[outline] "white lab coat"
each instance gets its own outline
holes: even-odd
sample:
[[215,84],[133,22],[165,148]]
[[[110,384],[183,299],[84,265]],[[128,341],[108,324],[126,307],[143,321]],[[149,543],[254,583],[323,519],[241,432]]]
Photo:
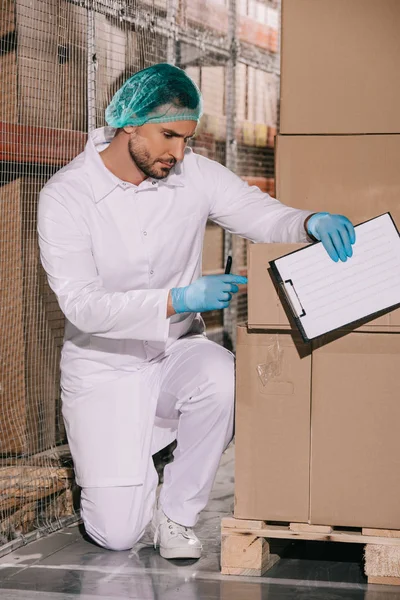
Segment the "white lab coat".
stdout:
[[[100,128],[91,133],[84,152],[53,176],[41,191],[38,210],[38,229],[41,260],[50,284],[66,317],[66,325],[61,362],[61,379],[63,412],[79,485],[132,485],[143,481],[143,457],[150,445],[153,453],[171,440],[171,423],[166,429],[157,421],[152,438],[157,398],[149,398],[150,388],[139,374],[155,361],[161,360],[173,342],[184,335],[204,332],[204,324],[199,314],[182,314],[166,319],[168,291],[173,287],[186,286],[201,276],[202,247],[207,218],[230,231],[256,242],[308,242],[303,223],[310,212],[290,208],[244,182],[225,167],[187,149],[183,158],[164,180],[147,179],[137,186],[120,180],[107,170],[99,155],[116,133],[112,128]],[[91,440],[85,421],[97,422],[98,437]],[[94,450],[85,454],[85,465],[79,463],[82,444]],[[103,439],[107,431],[109,442]]]

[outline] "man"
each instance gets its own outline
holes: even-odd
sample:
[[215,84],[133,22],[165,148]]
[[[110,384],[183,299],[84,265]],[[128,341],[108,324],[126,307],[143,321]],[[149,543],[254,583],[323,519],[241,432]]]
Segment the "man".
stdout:
[[[200,312],[225,308],[246,278],[235,275],[201,276],[202,241],[208,218],[228,230],[256,242],[303,242],[321,240],[333,260],[346,260],[352,253],[355,229],[345,217],[292,209],[247,184],[220,164],[193,153],[186,145],[195,132],[201,113],[201,93],[184,71],[167,64],[157,64],[134,75],[118,90],[105,114],[109,127],[92,131],[84,152],[53,176],[40,193],[38,227],[42,263],[67,321],[60,367],[63,413],[78,484],[82,487],[81,512],[87,533],[101,546],[115,550],[129,549],[139,540],[150,521],[163,558],[200,558],[201,544],[192,529],[207,502],[221,455],[233,437],[234,381],[234,355],[206,338]],[[174,462],[165,468],[164,485],[156,503],[157,476],[151,455],[177,437]]]

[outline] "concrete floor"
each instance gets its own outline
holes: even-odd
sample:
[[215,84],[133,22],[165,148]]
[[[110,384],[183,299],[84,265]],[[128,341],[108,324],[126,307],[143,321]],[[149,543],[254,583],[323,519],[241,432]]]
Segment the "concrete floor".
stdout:
[[[367,586],[362,570],[362,547],[358,545],[311,542],[298,542],[286,548],[280,561],[268,572],[268,576],[259,578],[221,576],[219,566],[220,534],[220,518],[231,513],[233,502],[233,446],[223,456],[211,499],[207,508],[202,514],[196,530],[204,545],[204,556],[198,561],[167,561],[151,548],[142,546],[126,552],[111,552],[98,547],[85,538],[81,526],[73,525],[0,558],[0,598],[6,600],[114,600],[118,599],[153,600],[286,600],[290,599],[303,600],[400,600],[400,588],[388,586]],[[271,551],[277,551],[282,544],[278,541],[278,546]]]

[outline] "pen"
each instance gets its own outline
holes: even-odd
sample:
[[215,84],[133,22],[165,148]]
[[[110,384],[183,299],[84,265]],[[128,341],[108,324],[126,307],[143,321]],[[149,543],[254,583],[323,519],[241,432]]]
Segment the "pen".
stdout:
[[232,256],[228,256],[225,269],[225,274],[230,274],[232,263]]

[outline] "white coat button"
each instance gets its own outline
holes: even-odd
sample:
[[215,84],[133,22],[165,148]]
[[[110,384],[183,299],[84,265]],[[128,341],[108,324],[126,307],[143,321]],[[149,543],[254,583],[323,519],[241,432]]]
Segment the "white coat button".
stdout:
[[153,180],[152,185],[156,185],[157,183],[158,182],[154,181]]
[[153,275],[154,273],[154,272],[152,269],[150,272],[150,275]]
[[147,236],[147,231],[143,231],[143,235],[146,236]]
[[148,342],[146,341],[145,340],[144,345],[148,345]]

